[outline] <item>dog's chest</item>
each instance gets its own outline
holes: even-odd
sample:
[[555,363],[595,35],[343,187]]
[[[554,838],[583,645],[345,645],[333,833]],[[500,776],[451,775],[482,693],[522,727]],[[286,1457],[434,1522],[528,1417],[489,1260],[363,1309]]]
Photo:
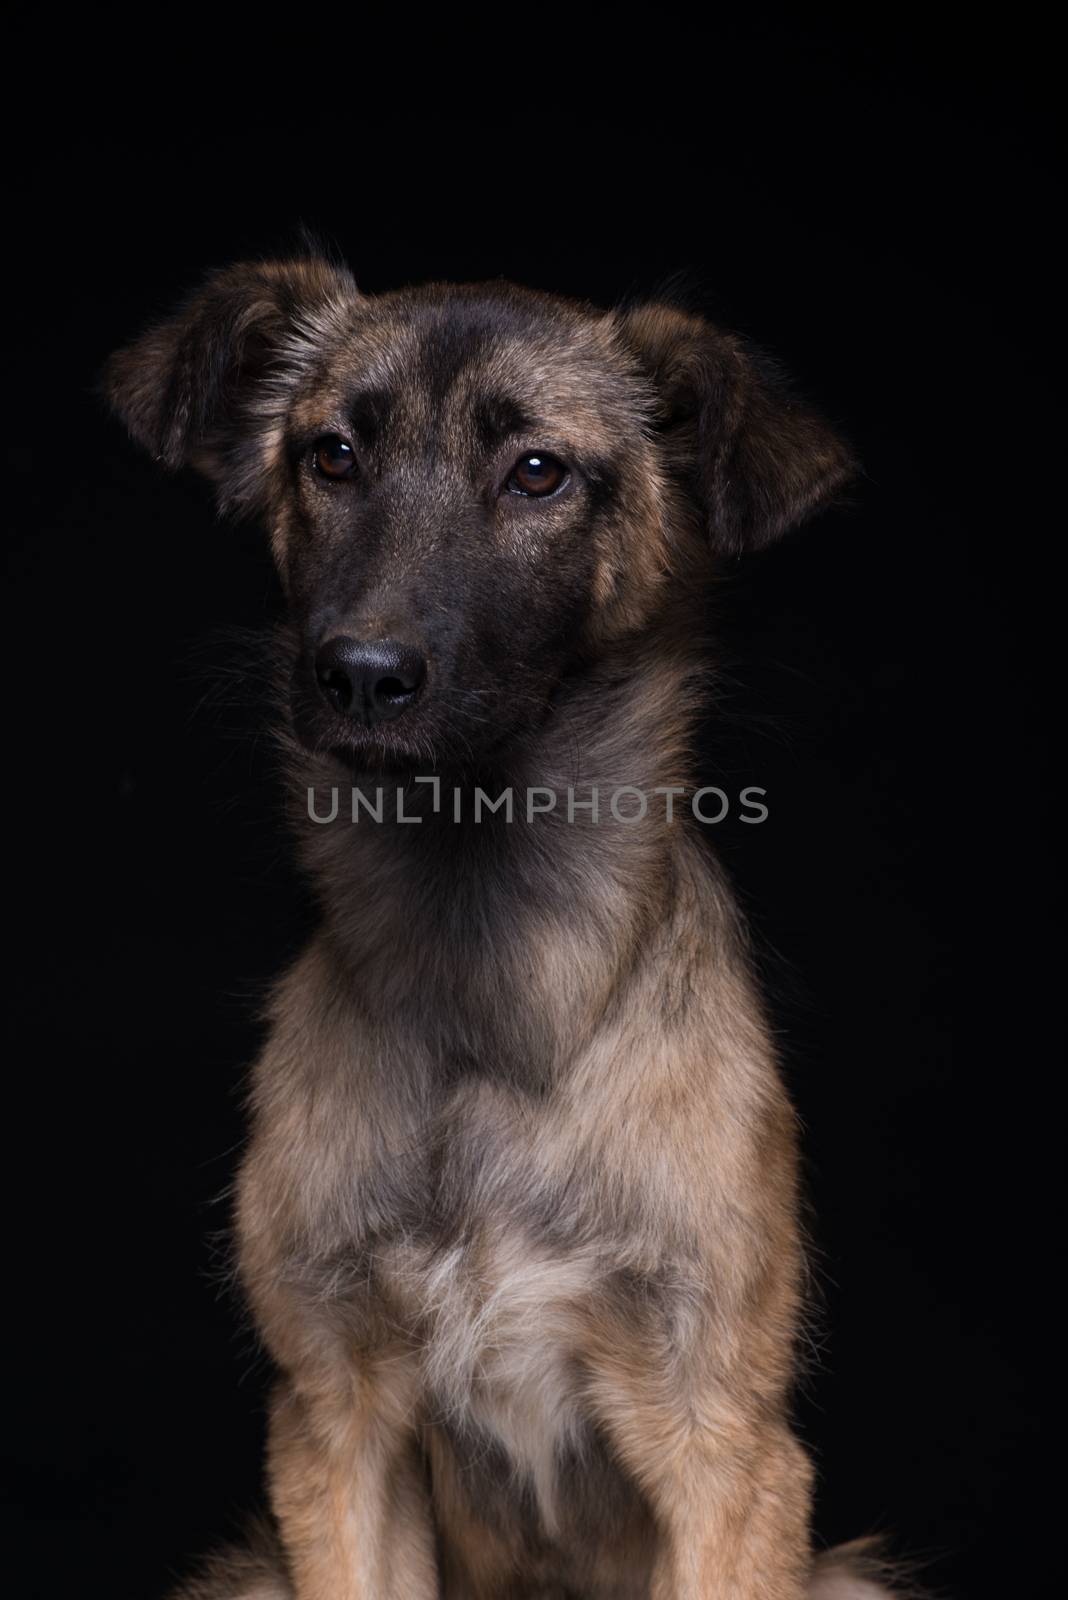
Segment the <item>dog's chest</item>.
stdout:
[[448,1423],[462,1432],[489,1434],[502,1449],[516,1470],[529,1478],[546,1524],[552,1525],[556,1460],[577,1438],[581,1428],[577,1379],[582,1317],[591,1295],[591,1267],[580,1257],[557,1256],[535,1248],[522,1232],[495,1225],[470,1242],[454,1242],[427,1254],[407,1245],[388,1253],[383,1266],[386,1281],[394,1292],[399,1288],[419,1335],[427,1419]]
[[395,1316],[408,1328],[420,1353],[427,1418],[491,1437],[533,1488],[545,1525],[553,1527],[556,1464],[582,1433],[578,1379],[584,1326],[599,1293],[602,1274],[598,1250],[585,1239],[582,1244],[544,1222],[544,1175],[533,1159],[527,1137],[504,1116],[487,1117],[485,1094],[466,1116],[452,1116],[425,1196],[430,1225],[385,1241],[376,1253],[375,1280]]

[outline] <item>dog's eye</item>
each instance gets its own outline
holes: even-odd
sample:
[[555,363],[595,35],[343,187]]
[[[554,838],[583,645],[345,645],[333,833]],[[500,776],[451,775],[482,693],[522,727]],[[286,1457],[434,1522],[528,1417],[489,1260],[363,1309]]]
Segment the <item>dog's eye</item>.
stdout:
[[317,440],[313,447],[312,458],[316,471],[323,476],[332,480],[338,480],[351,477],[356,471],[356,459],[352,446],[338,435],[327,435]]
[[552,494],[562,486],[568,477],[568,469],[561,461],[546,453],[527,453],[517,462],[507,483],[508,492],[533,497],[543,497]]

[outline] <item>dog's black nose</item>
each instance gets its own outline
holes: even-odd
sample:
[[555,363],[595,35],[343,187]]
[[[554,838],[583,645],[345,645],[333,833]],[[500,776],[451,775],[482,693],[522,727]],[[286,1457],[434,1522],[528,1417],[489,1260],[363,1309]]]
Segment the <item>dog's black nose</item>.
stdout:
[[426,674],[426,660],[416,647],[393,640],[362,642],[347,636],[338,636],[323,642],[317,653],[315,663],[316,676],[321,692],[333,708],[352,718],[369,724],[395,718],[414,702]]

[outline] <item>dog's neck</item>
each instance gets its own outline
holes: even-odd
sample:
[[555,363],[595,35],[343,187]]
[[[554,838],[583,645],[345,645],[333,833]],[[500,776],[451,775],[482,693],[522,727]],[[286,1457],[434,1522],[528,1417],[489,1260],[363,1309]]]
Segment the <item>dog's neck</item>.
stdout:
[[[431,1046],[453,1060],[509,1059],[511,1075],[543,1075],[574,1047],[607,997],[605,987],[652,924],[669,917],[685,823],[685,792],[691,791],[691,748],[699,663],[659,641],[618,654],[563,685],[546,720],[500,763],[496,788],[484,772],[478,780],[439,772],[437,783],[386,785],[381,778],[343,779],[337,768],[309,760],[300,773],[303,855],[322,898],[328,939],[350,974],[354,996],[388,1026],[446,1030]],[[510,790],[510,811],[488,807]]]

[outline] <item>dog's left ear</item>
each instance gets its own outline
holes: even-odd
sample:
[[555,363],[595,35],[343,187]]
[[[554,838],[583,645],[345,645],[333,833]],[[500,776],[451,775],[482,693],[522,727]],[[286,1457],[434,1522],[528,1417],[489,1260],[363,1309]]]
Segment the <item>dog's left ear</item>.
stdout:
[[762,548],[830,502],[858,470],[854,455],[826,421],[796,398],[785,375],[769,358],[696,316],[653,303],[618,314],[617,327],[653,387],[655,411],[670,462],[695,495],[703,511],[714,546],[727,554]]
[[135,439],[169,470],[190,464],[214,482],[220,509],[253,508],[262,489],[261,444],[279,420],[302,366],[314,361],[323,340],[344,327],[346,316],[361,298],[346,268],[313,255],[285,260],[241,263],[216,272],[173,314],[111,357],[103,376],[104,393]]

